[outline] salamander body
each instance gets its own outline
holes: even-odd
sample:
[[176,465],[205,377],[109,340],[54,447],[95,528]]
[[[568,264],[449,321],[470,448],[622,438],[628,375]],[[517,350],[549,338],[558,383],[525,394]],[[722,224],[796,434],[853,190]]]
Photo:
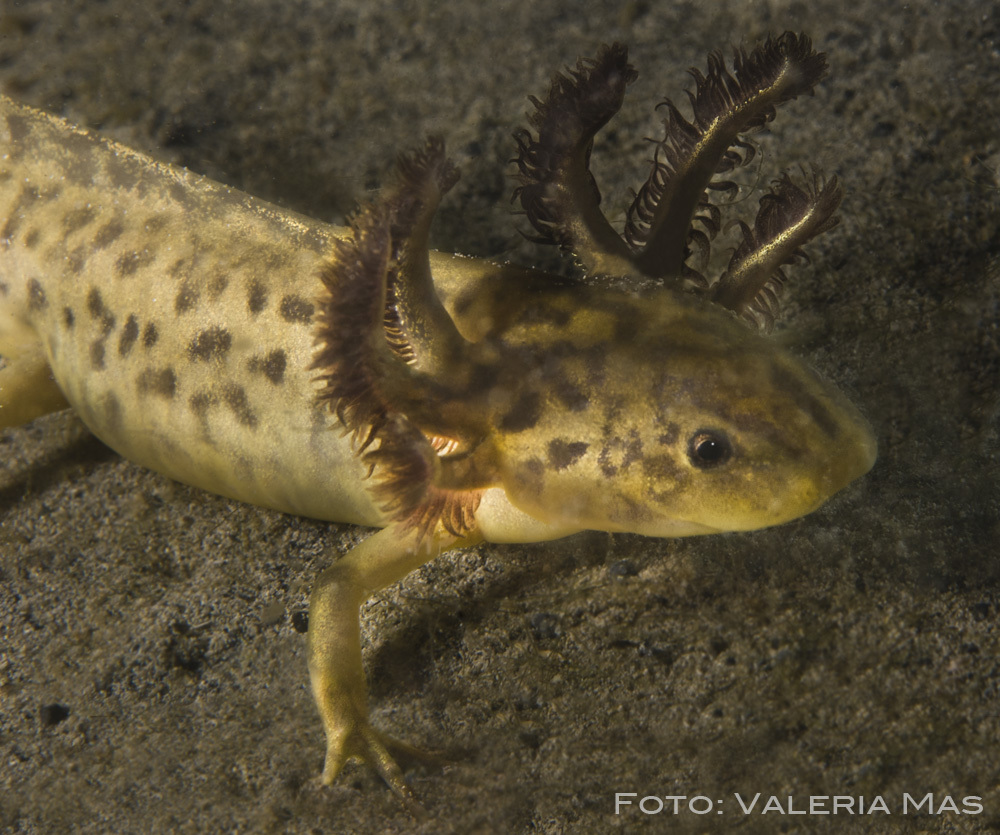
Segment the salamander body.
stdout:
[[135,462],[207,490],[289,513],[383,528],[321,574],[310,605],[309,658],[314,691],[327,735],[327,783],[352,755],[369,761],[400,796],[411,797],[389,750],[396,744],[369,725],[356,610],[365,597],[443,551],[484,541],[543,541],[586,529],[680,536],[765,527],[806,515],[873,465],[876,443],[867,422],[841,393],[763,335],[776,315],[783,270],[808,240],[831,226],[840,195],[836,180],[775,181],[721,276],[710,282],[690,264],[720,228],[720,207],[706,196],[753,153],[742,136],[773,118],[775,106],[813,88],[826,66],[803,36],[786,34],[736,58],[733,73],[714,55],[707,75],[697,74],[691,122],[669,103],[665,137],[620,235],[605,221],[588,163],[593,136],[613,115],[635,73],[617,44],[557,80],[518,135],[518,197],[540,241],[561,245],[585,268],[577,280],[428,250],[428,230],[438,202],[458,177],[438,139],[400,158],[396,180],[342,228],[300,217],[6,99],[0,105],[0,428],[70,405],[106,444]]

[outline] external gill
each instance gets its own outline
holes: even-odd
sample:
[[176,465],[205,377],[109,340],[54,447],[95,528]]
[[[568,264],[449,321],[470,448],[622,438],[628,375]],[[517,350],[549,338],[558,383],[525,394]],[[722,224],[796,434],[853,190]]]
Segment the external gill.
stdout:
[[[630,275],[672,281],[684,279],[706,291],[710,282],[686,264],[693,246],[701,251],[707,264],[710,243],[721,227],[721,210],[708,199],[709,190],[733,191],[735,184],[717,178],[751,161],[754,148],[740,137],[772,121],[777,106],[811,90],[826,72],[825,56],[814,51],[808,37],[788,32],[747,52],[736,49],[731,73],[718,52],[710,55],[707,74],[691,69],[696,89],[688,94],[693,114],[689,121],[669,99],[661,105],[667,110],[664,138],[657,143],[651,173],[629,208],[623,235],[615,232],[599,208],[600,194],[588,167],[595,133],[620,109],[626,86],[637,77],[621,44],[603,47],[594,60],[582,62],[568,75],[557,75],[545,100],[532,99],[536,111],[529,118],[537,136],[524,129],[515,134],[519,148],[516,196],[542,242],[556,243],[579,258],[589,274]],[[739,245],[725,274],[725,287],[709,292],[709,298],[759,324],[768,325],[773,319],[781,266],[798,257],[801,245],[827,228],[840,199],[835,178],[818,187],[801,189],[785,177],[763,199],[754,230],[768,229]],[[766,247],[766,253],[753,250],[754,244]]]
[[317,351],[313,363],[322,386],[319,397],[354,436],[354,441],[375,478],[371,489],[386,516],[407,530],[416,529],[423,538],[439,524],[457,536],[470,529],[482,487],[490,480],[481,475],[478,422],[473,405],[465,404],[463,360],[470,349],[436,295],[431,276],[427,240],[430,223],[441,197],[459,177],[445,155],[443,141],[432,138],[421,151],[399,157],[396,185],[351,218],[351,238],[337,241],[319,273],[326,291],[320,300],[317,321]]
[[729,266],[711,290],[710,299],[734,311],[766,331],[772,327],[778,312],[778,295],[785,279],[782,266],[805,256],[800,248],[800,244],[834,227],[839,221],[833,214],[842,199],[837,178],[824,181],[815,172],[805,187],[797,186],[787,174],[778,179],[770,192],[760,198],[760,207],[753,229],[740,220],[743,239],[732,255]]
[[524,128],[513,134],[519,150],[517,160],[519,186],[514,193],[538,233],[532,240],[543,243],[554,243],[577,254],[594,273],[619,274],[631,258],[631,251],[600,210],[601,194],[588,165],[594,136],[620,109],[627,86],[639,76],[628,63],[626,46],[616,43],[603,46],[594,60],[581,60],[569,76],[556,74],[545,101],[530,97],[536,111],[528,118],[537,132],[537,140]]

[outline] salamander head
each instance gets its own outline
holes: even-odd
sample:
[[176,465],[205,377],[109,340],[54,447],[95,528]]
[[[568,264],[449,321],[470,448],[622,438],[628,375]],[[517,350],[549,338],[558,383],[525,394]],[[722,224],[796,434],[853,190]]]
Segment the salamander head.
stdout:
[[[706,74],[694,69],[690,120],[669,100],[663,103],[667,115],[650,174],[629,208],[623,234],[616,232],[600,208],[600,195],[588,166],[594,135],[613,117],[636,74],[622,45],[613,44],[554,81],[546,98],[534,100],[529,128],[516,133],[519,148],[517,196],[539,240],[560,245],[592,275],[621,277],[618,293],[573,291],[580,308],[563,329],[526,352],[550,357],[548,386],[519,396],[515,404],[541,404],[531,429],[502,416],[498,426],[508,498],[532,516],[577,522],[581,526],[668,536],[767,527],[808,513],[874,464],[875,442],[866,421],[842,394],[744,324],[768,330],[776,320],[785,267],[801,258],[804,244],[834,226],[841,193],[836,178],[780,176],[760,199],[754,223],[739,222],[742,237],[721,274],[705,277],[695,270],[711,266],[711,240],[722,228],[723,204],[710,198],[710,192],[738,190],[726,176],[754,157],[746,136],[775,118],[775,107],[811,91],[826,72],[825,56],[814,51],[807,36],[786,33],[757,46],[751,54],[736,50],[731,73],[719,55],[710,58]],[[660,282],[659,290],[635,297],[622,289],[643,278]],[[526,330],[525,345],[537,338]]]
[[[495,421],[495,443],[505,491],[513,503],[536,518],[573,527],[628,531],[661,537],[762,528],[809,513],[874,465],[876,443],[867,421],[841,393],[771,341],[756,334],[724,310],[667,289],[640,298],[573,291],[576,313],[549,346],[525,337],[522,354],[543,359],[515,375],[523,384],[507,398]],[[527,331],[541,336],[537,324]]]
[[711,57],[706,75],[696,70],[690,121],[671,102],[648,180],[636,194],[620,234],[604,216],[589,161],[595,135],[617,111],[635,74],[623,45],[613,44],[554,81],[545,99],[534,99],[529,129],[517,131],[517,197],[538,238],[571,252],[588,277],[574,281],[429,254],[427,233],[438,201],[457,179],[439,139],[400,159],[396,183],[354,216],[350,237],[337,243],[321,274],[327,293],[319,302],[317,368],[321,370],[322,398],[354,436],[374,473],[373,488],[387,519],[428,533],[440,524],[459,537],[472,530],[482,491],[500,486],[510,504],[554,530],[595,529],[675,536],[766,527],[807,514],[873,465],[876,445],[867,422],[842,394],[746,324],[767,330],[775,323],[785,268],[803,257],[802,246],[834,225],[841,192],[836,178],[780,176],[762,197],[753,223],[739,222],[742,235],[725,268],[711,281],[694,269],[695,255],[711,267],[710,241],[722,228],[722,207],[709,194],[738,188],[721,177],[752,160],[754,150],[745,137],[774,119],[776,107],[810,91],[825,73],[826,61],[805,36],[786,33],[747,52],[736,50],[731,73],[718,54]]

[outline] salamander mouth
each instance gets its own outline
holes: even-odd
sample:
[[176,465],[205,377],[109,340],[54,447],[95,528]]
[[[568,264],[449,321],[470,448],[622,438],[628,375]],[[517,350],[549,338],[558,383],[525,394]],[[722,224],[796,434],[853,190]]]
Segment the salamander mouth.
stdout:
[[877,440],[871,428],[863,417],[859,414],[853,423],[854,435],[851,443],[840,448],[836,457],[832,458],[818,479],[818,485],[820,493],[820,504],[872,469],[877,458]]

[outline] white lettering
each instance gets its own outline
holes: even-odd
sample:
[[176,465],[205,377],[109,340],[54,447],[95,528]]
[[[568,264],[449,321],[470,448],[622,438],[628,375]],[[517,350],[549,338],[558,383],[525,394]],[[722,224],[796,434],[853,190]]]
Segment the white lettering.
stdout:
[[966,806],[965,813],[968,814],[981,814],[983,811],[982,797],[978,796],[967,796],[963,798],[963,806]]
[[754,809],[756,803],[760,796],[759,792],[754,795],[748,807],[739,793],[733,793],[744,814],[750,814]]
[[[705,796],[693,796],[688,802],[688,810],[696,814],[706,814],[712,811],[714,807],[713,800]],[[699,810],[695,807],[695,803],[704,804],[705,808]]]
[[937,814],[941,814],[945,811],[948,811],[956,813],[960,813],[958,806],[950,795],[947,795],[941,803],[937,810]]
[[679,801],[683,801],[688,798],[685,796],[665,796],[664,799],[668,801],[673,801],[673,814],[677,815],[680,812],[678,807]]
[[805,809],[798,810],[794,809],[794,797],[790,795],[788,798],[788,808],[787,812],[792,815],[807,814],[807,810]]
[[849,814],[854,814],[855,797],[847,796],[833,796],[833,814],[838,814],[842,806]]
[[[662,812],[664,808],[663,800],[656,796],[644,796],[639,803],[639,807],[642,812],[646,814],[658,814]],[[646,806],[647,801],[654,801],[659,805],[653,810],[647,809]]]
[[880,811],[886,814],[891,814],[891,813],[883,797],[881,796],[876,796],[867,810],[867,814],[871,814],[876,811]]
[[772,795],[768,799],[760,814],[765,814],[771,811],[776,811],[785,814],[785,811],[777,797]]
[[903,798],[903,814],[908,814],[911,804],[914,811],[920,811],[925,804],[927,804],[927,812],[933,814],[934,809],[932,793],[928,793],[918,802],[908,793],[904,793]]
[[615,794],[615,814],[619,816],[620,812],[621,806],[626,805],[631,805],[632,801],[623,798],[636,797],[638,793],[632,792],[620,792]]
[[810,796],[809,814],[814,815],[821,815],[830,814],[829,810],[822,808],[829,799],[829,796]]

